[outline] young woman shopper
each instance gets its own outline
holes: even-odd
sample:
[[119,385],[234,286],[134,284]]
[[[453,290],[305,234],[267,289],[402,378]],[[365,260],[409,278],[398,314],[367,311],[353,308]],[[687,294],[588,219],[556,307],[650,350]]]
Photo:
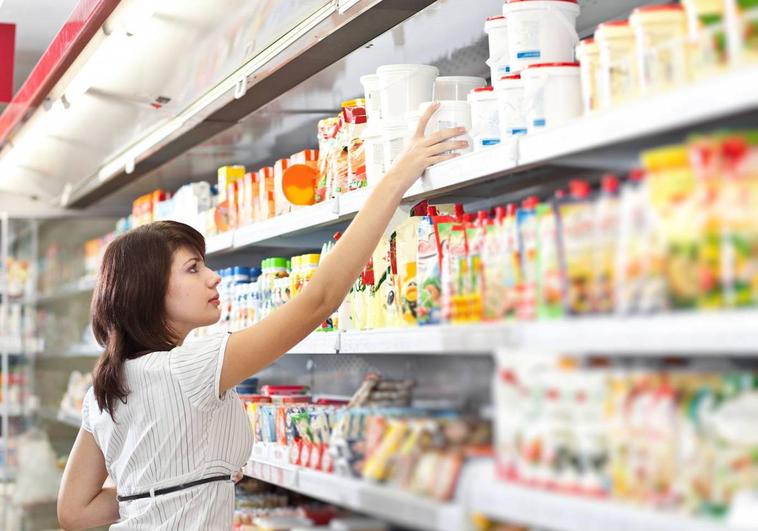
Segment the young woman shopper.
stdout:
[[452,158],[450,151],[466,145],[452,138],[463,132],[454,128],[424,136],[425,128],[436,105],[426,111],[405,153],[377,186],[366,203],[371,206],[361,211],[301,294],[256,325],[236,332],[183,342],[193,329],[215,323],[220,317],[217,274],[204,264],[205,241],[194,229],[176,222],[158,222],[132,230],[110,244],[105,253],[92,303],[93,332],[104,351],[95,368],[94,385],[84,399],[81,427],[65,469],[58,499],[58,517],[64,529],[78,529],[113,524],[111,530],[229,530],[232,526],[235,484],[230,480],[250,456],[252,439],[246,415],[233,387],[266,367],[307,336],[337,308],[370,257],[405,192],[428,166]]

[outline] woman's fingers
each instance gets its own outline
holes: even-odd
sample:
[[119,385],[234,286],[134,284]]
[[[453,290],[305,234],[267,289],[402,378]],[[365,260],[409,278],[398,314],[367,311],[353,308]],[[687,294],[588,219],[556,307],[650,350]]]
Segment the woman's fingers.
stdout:
[[466,133],[466,129],[462,127],[457,127],[455,128],[450,128],[441,130],[433,133],[426,137],[426,145],[430,146],[461,135]]
[[433,156],[449,151],[460,149],[468,147],[468,142],[464,140],[460,140],[458,141],[451,141],[441,142],[429,147],[429,154]]
[[415,134],[418,137],[424,137],[427,125],[429,121],[434,113],[439,107],[439,102],[434,102],[430,105],[429,105],[419,120]]

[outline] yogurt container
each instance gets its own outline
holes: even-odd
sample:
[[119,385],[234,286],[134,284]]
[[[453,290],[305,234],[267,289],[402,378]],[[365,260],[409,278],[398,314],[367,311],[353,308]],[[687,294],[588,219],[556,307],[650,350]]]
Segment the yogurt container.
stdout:
[[381,104],[379,86],[379,76],[375,74],[369,74],[361,77],[360,81],[364,89],[364,95],[366,108],[366,112],[368,123],[373,127],[377,127],[381,121]]
[[578,0],[512,0],[503,5],[503,14],[507,20],[507,27],[509,62],[510,71],[518,72],[532,64],[552,62],[566,62],[574,60],[574,49],[579,39],[576,30],[576,20],[580,11]]
[[[472,142],[470,134],[472,127],[472,120],[470,104],[466,101],[444,100],[439,102],[439,107],[430,118],[425,133],[427,135],[445,129],[457,127],[464,127],[467,132],[466,134],[455,138],[455,140],[466,140],[470,144],[466,147],[454,151],[460,154],[472,152]],[[432,102],[425,102],[419,108],[422,114]]]
[[509,58],[508,45],[508,30],[507,19],[502,15],[492,16],[487,18],[484,26],[485,32],[488,36],[489,52],[489,57],[492,62],[507,62]]
[[620,20],[607,22],[599,25],[595,33],[595,40],[598,46],[599,56],[599,66],[598,81],[599,95],[598,102],[601,108],[607,108],[612,106],[637,97],[639,93],[639,80],[637,63],[634,51],[636,42],[633,31],[627,20]]
[[599,66],[599,48],[594,39],[583,39],[577,46],[576,51],[576,57],[580,64],[580,76],[582,91],[583,106],[585,114],[589,113],[599,108],[599,104],[598,100],[599,94],[598,80]]
[[477,88],[471,91],[468,96],[468,100],[471,111],[471,121],[472,125],[470,133],[473,143],[473,150],[476,151],[499,144],[500,142],[500,132],[498,110],[498,96],[493,87],[489,86],[487,87]]
[[501,140],[511,136],[526,134],[527,128],[524,104],[524,85],[520,74],[510,74],[501,78],[500,83],[496,90],[497,96],[499,125]]
[[582,108],[580,74],[580,64],[575,62],[564,63],[548,63],[532,65],[521,73],[525,89],[524,95],[527,129],[530,133],[562,125],[582,114]]
[[444,100],[451,100],[466,101],[468,93],[473,89],[486,86],[486,80],[480,77],[464,76],[441,76],[436,79],[435,84],[435,90],[434,99],[439,101]]
[[438,73],[438,69],[432,66],[413,64],[397,64],[393,65],[385,65],[378,68],[376,73],[378,77],[381,119],[383,123],[404,124],[406,115],[409,111],[417,109],[420,104],[433,99],[434,86]]

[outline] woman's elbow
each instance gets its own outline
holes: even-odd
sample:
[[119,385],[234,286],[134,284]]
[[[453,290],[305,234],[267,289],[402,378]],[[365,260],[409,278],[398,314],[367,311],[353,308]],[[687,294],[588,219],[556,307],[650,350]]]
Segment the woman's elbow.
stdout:
[[81,529],[81,524],[77,516],[78,511],[72,508],[66,501],[66,500],[59,497],[57,504],[57,516],[60,527],[67,531],[71,531],[77,529]]

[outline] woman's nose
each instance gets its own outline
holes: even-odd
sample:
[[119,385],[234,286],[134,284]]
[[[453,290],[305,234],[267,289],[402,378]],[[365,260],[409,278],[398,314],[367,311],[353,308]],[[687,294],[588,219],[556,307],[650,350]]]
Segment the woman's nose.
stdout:
[[213,273],[211,277],[211,286],[215,287],[219,285],[221,281],[221,276],[214,272]]

